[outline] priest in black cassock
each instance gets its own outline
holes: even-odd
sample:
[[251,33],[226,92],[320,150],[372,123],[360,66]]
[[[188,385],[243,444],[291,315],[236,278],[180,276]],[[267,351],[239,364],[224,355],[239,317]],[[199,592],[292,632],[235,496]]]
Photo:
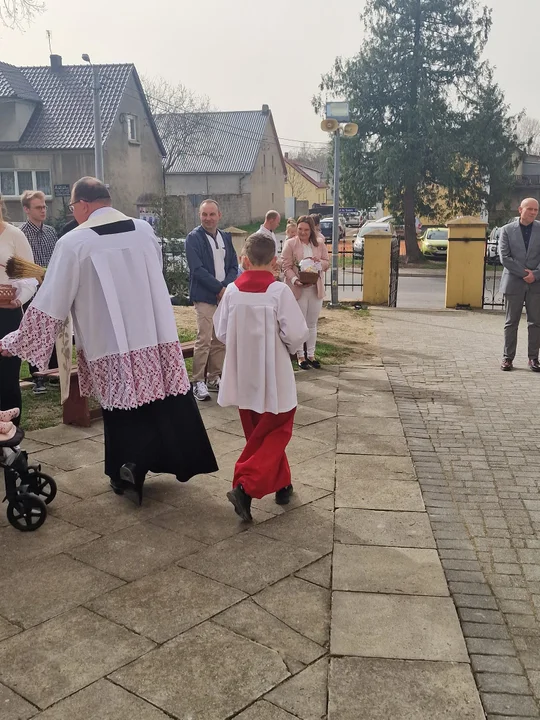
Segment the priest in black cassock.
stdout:
[[151,226],[144,221],[130,218],[112,208],[110,195],[106,186],[95,178],[84,177],[73,186],[70,208],[78,225],[58,241],[41,288],[26,313],[18,330],[4,337],[0,343],[1,354],[19,356],[41,369],[46,367],[56,340],[71,312],[77,351],[81,395],[96,397],[103,409],[105,444],[105,471],[115,492],[120,494],[133,485],[141,502],[144,479],[148,472],[174,474],[182,483],[197,474],[214,472],[217,468],[215,457],[191,390],[178,336],[172,305],[163,276],[161,251]]

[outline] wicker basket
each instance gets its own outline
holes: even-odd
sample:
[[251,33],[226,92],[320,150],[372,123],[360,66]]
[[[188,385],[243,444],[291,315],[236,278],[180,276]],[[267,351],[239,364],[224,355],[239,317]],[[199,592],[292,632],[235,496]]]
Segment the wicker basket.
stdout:
[[313,285],[317,283],[319,276],[319,272],[299,271],[299,279],[303,284],[308,285]]

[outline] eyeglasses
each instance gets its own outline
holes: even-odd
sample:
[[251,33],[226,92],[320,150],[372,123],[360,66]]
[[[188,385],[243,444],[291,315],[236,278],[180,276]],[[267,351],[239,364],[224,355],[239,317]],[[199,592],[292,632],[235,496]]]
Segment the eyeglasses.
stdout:
[[81,200],[78,200],[68,205],[68,208],[70,212],[73,212],[74,208],[77,203],[81,202]]
[[87,200],[83,198],[81,198],[78,200],[68,205],[69,212],[73,212],[74,206],[80,202],[84,202],[88,203],[93,202],[100,200],[111,200],[110,195],[104,196],[106,195],[103,195],[96,197],[91,200]]

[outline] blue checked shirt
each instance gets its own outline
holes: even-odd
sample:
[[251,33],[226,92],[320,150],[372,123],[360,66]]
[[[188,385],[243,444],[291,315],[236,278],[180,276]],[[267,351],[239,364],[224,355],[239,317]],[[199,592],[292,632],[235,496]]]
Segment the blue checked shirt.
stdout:
[[42,267],[48,267],[55,246],[58,239],[56,232],[53,227],[44,224],[40,227],[28,221],[20,228],[28,240],[33,252],[34,258],[34,262]]

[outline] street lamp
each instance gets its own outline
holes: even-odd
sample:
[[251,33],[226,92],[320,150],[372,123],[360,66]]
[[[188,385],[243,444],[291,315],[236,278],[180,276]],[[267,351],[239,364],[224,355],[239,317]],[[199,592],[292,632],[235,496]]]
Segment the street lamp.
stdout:
[[100,96],[100,85],[98,68],[93,65],[88,54],[84,53],[81,58],[91,66],[93,74],[93,99],[94,121],[95,155],[95,175],[100,181],[104,182],[102,132],[101,123]]
[[343,101],[326,103],[326,119],[321,122],[321,130],[334,135],[334,184],[333,217],[332,256],[331,279],[331,298],[330,307],[338,307],[338,264],[339,242],[339,185],[340,163],[340,136],[351,137],[358,133],[358,125],[349,121],[349,103]]

